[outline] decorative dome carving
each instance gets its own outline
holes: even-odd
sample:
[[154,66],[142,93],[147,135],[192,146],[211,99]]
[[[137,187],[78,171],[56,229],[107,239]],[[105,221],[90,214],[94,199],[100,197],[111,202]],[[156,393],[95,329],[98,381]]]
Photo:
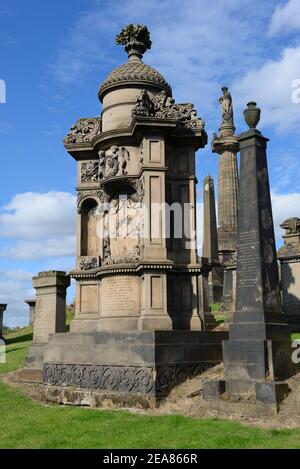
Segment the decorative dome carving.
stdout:
[[142,61],[142,54],[151,47],[150,35],[146,26],[132,24],[127,26],[126,26],[116,38],[116,43],[119,44],[124,45],[125,50],[128,54],[128,62],[118,67],[109,74],[100,87],[99,92],[99,98],[101,102],[104,94],[107,90],[117,85],[140,84],[151,84],[162,90],[166,91],[168,95],[172,96],[172,91],[170,86],[165,79],[159,72]]

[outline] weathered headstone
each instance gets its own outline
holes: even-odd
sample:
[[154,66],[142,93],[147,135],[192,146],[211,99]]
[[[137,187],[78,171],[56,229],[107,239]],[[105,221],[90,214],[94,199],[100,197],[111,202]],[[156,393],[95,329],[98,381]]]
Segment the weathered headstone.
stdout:
[[48,341],[51,334],[61,333],[66,332],[66,291],[70,283],[70,276],[63,271],[57,271],[53,270],[51,271],[40,272],[37,276],[33,277],[33,286],[36,290],[36,295],[35,316],[33,326],[33,342],[27,353],[25,361],[25,367],[20,374],[20,377],[29,381],[42,381],[42,373],[44,361],[44,349]]
[[3,340],[4,340],[3,333],[3,319],[4,311],[6,310],[7,306],[7,304],[0,304],[0,339]]
[[278,251],[277,256],[280,262],[281,275],[282,295],[283,307],[286,319],[294,331],[300,330],[300,218],[295,217],[285,220],[280,226],[285,230],[285,234],[283,236],[284,244]]
[[29,324],[32,325],[33,325],[35,316],[35,312],[36,300],[35,298],[31,298],[29,299],[25,299],[24,301],[29,307]]
[[219,399],[225,391],[227,397],[234,399],[252,395],[258,404],[262,404],[276,410],[279,403],[288,392],[288,385],[282,382],[294,372],[294,365],[291,357],[290,330],[284,322],[284,316],[281,309],[278,271],[272,213],[266,152],[267,139],[255,128],[260,119],[260,111],[252,101],[244,112],[245,119],[250,129],[239,136],[241,160],[237,246],[237,308],[229,328],[229,340],[223,343],[225,381],[206,382],[202,391],[205,399]]
[[203,183],[203,242],[202,253],[203,257],[208,259],[212,268],[208,276],[209,296],[209,302],[214,303],[220,301],[222,294],[222,275],[220,271],[220,267],[218,251],[218,238],[216,216],[215,204],[214,181],[211,176],[206,176]]

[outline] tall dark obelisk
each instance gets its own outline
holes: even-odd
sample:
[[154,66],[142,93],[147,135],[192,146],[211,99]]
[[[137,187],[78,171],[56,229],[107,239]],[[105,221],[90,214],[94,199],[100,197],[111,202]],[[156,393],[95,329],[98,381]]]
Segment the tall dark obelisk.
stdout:
[[287,384],[281,382],[293,374],[294,368],[291,357],[290,332],[281,310],[278,270],[273,223],[266,151],[268,140],[256,128],[260,118],[260,110],[256,107],[256,103],[250,102],[244,113],[245,119],[250,129],[239,136],[239,143],[241,163],[240,176],[239,205],[237,239],[237,306],[229,331],[229,340],[223,342],[223,352],[225,381],[205,382],[203,396],[207,399],[218,399],[226,391],[226,398],[253,395],[257,403],[272,406],[276,408],[287,392]]
[[215,204],[214,181],[212,177],[208,175],[204,178],[203,187],[203,239],[202,256],[208,259],[212,269],[208,276],[209,296],[209,302],[212,303],[219,302],[222,296],[222,279],[220,271],[220,264],[218,256],[218,239]]

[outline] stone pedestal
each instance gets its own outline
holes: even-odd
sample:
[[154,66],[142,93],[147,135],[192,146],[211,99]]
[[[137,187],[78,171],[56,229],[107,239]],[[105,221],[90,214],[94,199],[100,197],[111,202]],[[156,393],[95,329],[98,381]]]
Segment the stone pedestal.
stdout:
[[224,313],[229,321],[231,321],[233,312],[236,310],[236,256],[224,262],[223,265],[224,270],[223,273],[223,293],[222,302],[220,306],[220,310]]
[[35,277],[33,277],[33,286],[36,290],[36,296],[35,315],[33,327],[33,342],[28,351],[25,361],[25,366],[20,375],[20,377],[29,381],[42,381],[42,372],[44,361],[44,349],[45,345],[48,341],[51,334],[61,333],[66,332],[66,292],[67,288],[70,284],[70,276],[63,271],[47,271],[41,272]]
[[[223,343],[224,366],[225,380],[221,382],[208,382],[204,387],[204,398],[213,400],[220,399],[226,391],[226,397],[233,400],[253,397],[257,404],[276,408],[289,390],[283,381],[292,375],[296,368],[292,361],[292,352],[289,327],[285,323],[281,309],[279,283],[268,173],[266,154],[267,139],[254,128],[259,119],[250,130],[240,135],[239,140],[241,159],[237,248],[237,305],[229,331],[229,340]],[[259,110],[250,102],[245,113],[247,122],[259,114]]]
[[117,393],[124,395],[138,395],[151,396],[158,398],[166,396],[173,387],[188,378],[196,376],[208,368],[222,361],[222,340],[228,337],[226,332],[168,331],[119,332],[113,331],[104,332],[79,334],[57,334],[50,337],[49,343],[45,349],[44,384],[55,386],[68,386]]
[[25,299],[24,301],[29,307],[29,325],[33,325],[35,317],[35,310],[36,304],[36,300],[35,298],[33,299]]
[[283,308],[287,322],[289,323],[293,331],[300,331],[300,219],[295,217],[284,221],[280,226],[286,230],[283,236],[284,244],[279,250],[277,255],[280,262],[281,283],[282,289],[282,296]]
[[7,304],[0,304],[0,340],[5,340],[3,336],[3,319],[4,311],[6,310],[7,306]]

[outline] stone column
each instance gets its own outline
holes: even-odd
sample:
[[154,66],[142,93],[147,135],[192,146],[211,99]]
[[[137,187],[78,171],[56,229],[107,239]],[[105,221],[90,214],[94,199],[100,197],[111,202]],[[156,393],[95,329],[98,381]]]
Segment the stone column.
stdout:
[[220,301],[222,294],[222,281],[220,269],[218,267],[220,266],[218,258],[218,240],[215,205],[214,184],[213,178],[210,176],[205,176],[204,183],[203,202],[204,206],[203,227],[203,241],[202,256],[208,260],[212,267],[211,271],[208,278],[209,294],[209,302],[212,303]]
[[29,307],[29,325],[33,325],[35,316],[35,313],[36,299],[25,299],[24,301]]
[[4,311],[6,310],[7,306],[7,304],[0,304],[0,340],[4,340],[3,333],[3,319]]
[[278,255],[277,256],[280,262],[280,267],[282,291],[283,311],[284,309],[285,316],[293,331],[297,331],[300,330],[300,219],[295,217],[286,220],[279,226],[286,230],[283,236],[284,244],[278,251]]
[[[236,288],[232,281],[233,275],[236,250],[237,221],[238,209],[238,169],[237,164],[238,140],[235,133],[233,114],[232,100],[231,96],[226,87],[222,87],[223,95],[219,99],[222,109],[222,123],[219,129],[220,135],[215,134],[212,143],[212,152],[219,154],[218,181],[218,239],[219,259],[223,267],[223,300],[220,310],[230,312],[233,308],[232,288]],[[228,264],[231,268],[226,268]]]
[[40,272],[37,277],[33,277],[33,286],[36,290],[36,300],[35,317],[33,335],[33,343],[47,343],[49,335],[52,334],[62,332],[66,332],[66,290],[70,283],[70,276],[63,271],[48,271],[44,272]]
[[288,392],[288,385],[282,382],[292,375],[295,369],[292,359],[292,352],[289,327],[285,324],[281,308],[278,270],[275,243],[266,153],[267,139],[255,128],[259,120],[260,112],[255,103],[248,103],[248,108],[244,111],[245,119],[251,129],[239,136],[241,159],[237,248],[237,305],[232,322],[229,327],[229,340],[223,342],[223,352],[225,380],[220,382],[206,382],[203,389],[204,399],[218,399],[225,390],[229,399],[235,400],[252,395],[256,403],[264,405],[276,413],[278,405]]
[[70,283],[70,276],[63,271],[57,271],[53,270],[38,273],[33,279],[33,286],[36,290],[36,300],[33,327],[33,342],[26,355],[24,369],[19,372],[19,378],[31,382],[43,382],[44,351],[49,339],[50,334],[66,332],[66,290]]

